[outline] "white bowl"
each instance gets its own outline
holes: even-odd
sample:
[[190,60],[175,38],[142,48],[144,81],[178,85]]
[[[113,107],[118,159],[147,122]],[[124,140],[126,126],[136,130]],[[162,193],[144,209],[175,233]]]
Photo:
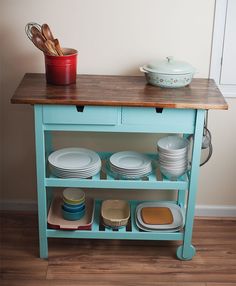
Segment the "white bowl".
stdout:
[[162,149],[158,148],[157,147],[159,155],[165,156],[173,158],[177,158],[185,156],[188,154],[188,149],[189,151],[188,147],[184,149],[182,149],[179,151],[172,151],[174,150],[166,151],[167,150],[163,151]]
[[188,158],[188,154],[184,154],[180,156],[168,156],[161,154],[159,154],[159,160],[168,161],[172,162],[177,161],[186,160]]
[[161,166],[173,168],[177,168],[186,167],[184,166],[188,165],[188,161],[186,160],[185,160],[178,162],[169,162],[161,161],[160,159],[159,163]]
[[186,171],[188,167],[188,164],[181,166],[172,166],[160,165],[160,168],[163,168],[168,171],[179,172]]
[[189,141],[186,139],[182,137],[180,137],[176,135],[170,135],[172,136],[167,136],[162,138],[159,140],[158,141],[157,146],[160,152],[162,152],[165,154],[177,154],[179,155],[183,153],[186,153],[188,149]]
[[175,179],[181,176],[185,173],[186,173],[187,169],[187,167],[185,168],[175,169],[171,169],[160,166],[160,170],[162,174],[166,176],[169,179]]

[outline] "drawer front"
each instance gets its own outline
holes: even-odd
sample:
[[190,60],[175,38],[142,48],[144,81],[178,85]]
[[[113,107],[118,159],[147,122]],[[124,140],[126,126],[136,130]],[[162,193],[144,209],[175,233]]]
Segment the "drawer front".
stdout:
[[191,132],[194,130],[195,122],[196,111],[192,109],[171,109],[167,108],[159,109],[161,108],[143,107],[123,107],[122,110],[122,124],[130,125],[135,126],[133,125],[147,126],[151,126],[155,127],[159,130],[168,131],[172,129],[174,133],[178,129],[185,130]]
[[120,116],[120,107],[98,106],[86,106],[64,105],[43,105],[43,122],[46,124],[64,124],[99,125],[114,125],[118,124]]

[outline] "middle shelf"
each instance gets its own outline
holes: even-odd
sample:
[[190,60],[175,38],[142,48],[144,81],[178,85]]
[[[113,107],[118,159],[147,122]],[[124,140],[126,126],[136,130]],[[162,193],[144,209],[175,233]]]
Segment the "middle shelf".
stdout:
[[161,174],[158,164],[156,163],[157,159],[157,154],[146,154],[155,161],[155,167],[151,173],[142,177],[138,179],[116,178],[105,171],[105,167],[107,160],[112,153],[104,152],[98,152],[99,155],[102,161],[103,166],[99,172],[95,175],[91,177],[85,179],[79,178],[60,178],[53,175],[50,171],[46,161],[46,168],[45,187],[73,187],[96,188],[101,188],[124,189],[150,189],[177,190],[187,190],[189,183],[188,172],[174,180],[168,180],[165,176]]

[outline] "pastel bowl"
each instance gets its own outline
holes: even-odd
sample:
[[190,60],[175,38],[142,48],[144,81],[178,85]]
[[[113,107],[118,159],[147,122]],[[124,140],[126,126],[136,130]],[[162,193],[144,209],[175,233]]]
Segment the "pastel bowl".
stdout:
[[64,200],[68,203],[74,204],[78,204],[82,202],[85,198],[85,194],[83,190],[78,188],[65,188],[63,192],[63,196]]
[[78,212],[82,212],[85,208],[85,204],[80,205],[82,206],[76,207],[78,206],[74,207],[74,206],[72,207],[64,204],[63,206],[62,204],[62,209],[66,211],[67,212],[75,213]]
[[188,149],[189,141],[186,139],[182,137],[180,137],[176,135],[170,135],[172,136],[167,136],[160,139],[157,144],[158,147],[160,152],[166,153],[167,155],[170,154],[176,155],[176,154],[180,155],[185,153]]
[[76,220],[80,220],[85,214],[85,209],[79,212],[68,212],[63,209],[63,208],[62,206],[62,210],[63,218],[66,220],[74,221]]
[[67,199],[63,198],[64,205],[65,204],[67,204],[69,206],[76,206],[74,207],[79,206],[85,203],[85,197],[84,199],[80,201],[75,203],[75,202],[68,201]]

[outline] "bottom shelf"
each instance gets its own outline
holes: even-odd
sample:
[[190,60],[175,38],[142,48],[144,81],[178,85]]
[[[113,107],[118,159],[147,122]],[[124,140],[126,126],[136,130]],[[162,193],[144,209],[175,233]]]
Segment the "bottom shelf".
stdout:
[[[137,205],[141,203],[141,201],[129,201],[130,205],[131,215],[127,226],[122,228],[113,230],[104,226],[101,219],[100,212],[101,205],[101,201],[95,201],[94,219],[91,226],[91,230],[67,230],[47,228],[47,237],[62,238],[78,238],[101,239],[122,239],[145,240],[183,240],[184,233],[183,230],[174,232],[160,231],[150,231],[148,232],[140,230],[136,224],[135,217],[135,213]],[[171,203],[176,203],[175,201]]]

